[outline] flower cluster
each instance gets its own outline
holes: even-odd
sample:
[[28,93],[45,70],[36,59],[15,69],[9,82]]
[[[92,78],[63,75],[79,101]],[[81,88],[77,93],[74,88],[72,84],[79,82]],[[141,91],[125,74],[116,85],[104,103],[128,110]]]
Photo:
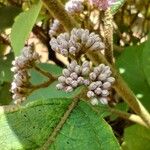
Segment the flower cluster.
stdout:
[[113,4],[115,0],[89,0],[90,4],[100,9],[105,10],[112,5],[113,5]]
[[65,10],[71,14],[75,15],[73,14],[77,13],[81,13],[82,12],[84,8],[83,4],[83,0],[69,0],[65,5]]
[[[83,0],[69,0],[65,5],[65,9],[69,14],[73,15],[79,13],[81,13],[82,12],[84,8],[83,4]],[[59,31],[63,28],[59,21],[60,20],[55,19],[54,20],[50,27],[49,33],[50,37],[56,36]]]
[[37,60],[38,62],[40,57],[39,54],[34,51],[32,46],[28,46],[23,48],[22,55],[18,57],[17,56],[13,62],[12,61],[13,68],[12,66],[11,71],[13,71],[15,73],[13,81],[11,85],[11,90],[9,90],[13,93],[13,97],[12,97],[16,104],[20,103],[25,100],[26,96],[29,91],[29,89],[30,85],[31,85],[29,81],[30,77],[28,73],[28,69],[32,68]]
[[100,102],[103,104],[108,104],[108,97],[110,93],[110,89],[115,81],[115,78],[110,76],[112,73],[109,66],[105,66],[104,64],[100,64],[99,66],[93,68],[93,70],[92,72],[88,61],[83,62],[82,66],[78,65],[76,61],[72,61],[67,68],[63,70],[63,76],[61,76],[58,78],[59,84],[56,85],[57,89],[67,91],[65,92],[70,92],[77,87],[81,85],[84,85],[88,87],[87,97],[90,98],[92,104],[95,105],[99,103]]
[[[93,70],[94,71],[89,74],[90,81],[90,85],[88,86],[89,92],[88,90],[87,95],[90,99],[91,97],[91,102],[94,101],[94,102],[98,103],[98,99],[101,103],[106,104],[108,103],[108,98],[106,97],[108,97],[110,93],[109,91],[112,85],[115,81],[115,78],[113,77],[111,77],[112,72],[111,71],[109,66],[105,66],[104,64],[100,64],[99,66],[94,68]],[[96,101],[97,99],[97,102]]]
[[99,36],[100,35],[95,34],[94,32],[90,33],[89,30],[80,28],[80,29],[75,28],[71,31],[70,36],[68,32],[60,34],[57,38],[52,38],[50,42],[51,48],[55,51],[65,56],[66,56],[70,55],[68,54],[75,55],[80,52],[80,53],[82,52],[84,53],[85,51],[83,50],[90,50],[92,51],[101,50],[105,48],[104,44]]
[[67,92],[69,92],[73,91],[73,89],[81,85],[85,84],[89,84],[89,81],[88,81],[84,78],[87,77],[90,71],[90,65],[88,61],[86,61],[81,65],[83,66],[78,65],[76,61],[72,61],[68,66],[67,69],[63,69],[63,73],[62,71],[63,76],[61,76],[58,78],[59,84],[56,85],[57,89],[62,90],[62,89]]

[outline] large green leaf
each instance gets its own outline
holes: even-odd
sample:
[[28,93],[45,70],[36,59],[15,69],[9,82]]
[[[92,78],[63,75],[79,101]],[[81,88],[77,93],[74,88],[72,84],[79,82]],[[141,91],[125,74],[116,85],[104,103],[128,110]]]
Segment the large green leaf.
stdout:
[[[30,149],[43,148],[44,144],[51,135],[55,127],[56,127],[64,113],[67,109],[72,100],[70,99],[51,99],[47,100],[41,100],[35,101],[13,112],[5,112],[1,111],[0,118],[0,141],[1,149],[8,149],[6,150],[15,149]],[[120,148],[118,143],[112,132],[110,126],[99,116],[84,102],[80,102],[70,114],[68,118],[56,137],[55,141],[50,145],[50,149],[60,150],[64,149],[65,150],[74,150],[79,149],[77,150],[89,149],[94,150],[98,149],[105,150],[117,150]]]
[[29,35],[29,34],[31,31],[35,23],[39,13],[42,5],[41,0],[38,0],[38,3],[34,4],[29,10],[21,13],[17,17],[14,24],[13,25],[10,37],[11,38],[11,42],[13,49],[15,53],[15,55],[19,55],[20,50],[23,48],[25,41]]
[[150,130],[146,128],[139,125],[134,125],[125,129],[124,137],[123,148],[125,150],[150,150]]
[[14,20],[15,17],[21,12],[21,8],[20,8],[13,6],[4,6],[0,7],[0,21],[1,19],[0,24],[0,32],[9,27],[13,24]]
[[146,78],[150,86],[150,35],[149,33],[149,38],[147,42],[146,40],[145,46],[143,50],[143,67]]
[[150,110],[150,105],[149,101],[150,95],[150,88],[147,82],[146,77],[143,70],[143,63],[142,56],[144,45],[144,44],[139,45],[141,46],[134,46],[126,48],[125,49],[123,53],[122,53],[120,57],[119,56],[116,62],[117,66],[122,74],[123,77],[129,85],[132,90],[133,90],[135,94],[139,99],[144,104],[146,108]]
[[53,129],[59,121],[61,117],[64,113],[67,108],[68,104],[70,103],[70,99],[52,99],[48,101],[37,101],[19,109],[20,110],[10,113],[5,113],[5,112],[0,114],[0,141],[1,149],[8,149],[6,150],[15,149],[34,149],[42,145],[49,135],[53,130]]

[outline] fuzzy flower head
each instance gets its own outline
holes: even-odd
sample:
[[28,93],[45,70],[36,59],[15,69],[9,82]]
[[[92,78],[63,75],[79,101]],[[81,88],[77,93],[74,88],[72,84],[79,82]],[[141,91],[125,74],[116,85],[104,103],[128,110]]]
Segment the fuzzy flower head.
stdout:
[[83,50],[89,50],[93,51],[102,50],[105,48],[104,44],[98,34],[96,34],[93,32],[90,33],[89,30],[80,28],[79,29],[75,28],[71,31],[71,33],[70,34],[66,32],[61,34],[56,38],[52,38],[50,42],[50,43],[52,50],[53,50],[67,57],[70,53],[70,55],[75,55],[79,53],[85,54],[84,53],[85,51]]
[[116,1],[114,0],[89,0],[90,4],[100,9],[105,10],[112,5],[114,5],[112,4]]
[[34,66],[36,62],[39,62],[40,57],[38,53],[33,50],[33,46],[26,46],[28,47],[24,47],[22,51],[22,55],[19,55],[21,56],[15,58],[15,59],[12,63],[13,67],[11,69],[12,72],[14,72],[14,77],[13,81],[11,85],[11,89],[10,90],[13,94],[12,98],[13,98],[15,104],[21,103],[21,102],[25,100],[27,95],[29,91],[29,88],[27,88],[31,85],[29,79],[30,79],[30,75],[28,73],[28,69],[30,69]]
[[63,69],[62,74],[63,75],[58,78],[59,83],[56,86],[58,90],[63,90],[66,92],[71,92],[76,88],[82,85],[86,86],[88,90],[87,92],[87,96],[89,99],[92,105],[97,105],[100,103],[104,104],[108,104],[109,100],[110,91],[113,83],[115,82],[115,78],[111,76],[112,72],[111,73],[110,67],[103,64],[101,64],[98,66],[93,68],[88,61],[84,61],[81,66],[74,60],[66,67],[68,68]]
[[87,84],[87,81],[89,85],[89,81],[84,78],[88,77],[88,75],[90,71],[90,66],[88,61],[86,61],[81,65],[83,66],[78,65],[76,61],[75,60],[71,62],[67,67],[68,68],[63,69],[62,73],[63,75],[58,78],[59,84],[56,85],[57,89],[59,90],[63,90],[67,92],[72,92],[73,90],[74,89],[81,85],[86,84]]
[[115,78],[111,76],[112,72],[111,73],[110,67],[103,64],[98,65],[100,66],[94,67],[93,72],[92,71],[89,75],[90,81],[90,83],[88,87],[89,91],[87,93],[87,98],[88,96],[91,100],[91,103],[96,102],[96,98],[97,100],[97,104],[99,100],[99,102],[103,103],[101,104],[108,104],[108,97],[110,94],[110,90],[112,86],[112,85],[115,81]]
[[81,13],[82,12],[84,8],[83,4],[83,0],[69,0],[65,5],[65,10],[71,14],[74,15],[76,13]]

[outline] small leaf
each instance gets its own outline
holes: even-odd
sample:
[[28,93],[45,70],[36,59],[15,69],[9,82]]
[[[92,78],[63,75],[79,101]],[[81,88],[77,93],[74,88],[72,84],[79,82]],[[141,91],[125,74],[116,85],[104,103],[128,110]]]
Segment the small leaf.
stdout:
[[[19,150],[28,149],[35,149],[40,148],[42,149],[44,144],[49,138],[59,122],[61,118],[67,110],[72,100],[70,99],[50,99],[48,100],[38,100],[28,104],[27,106],[22,106],[17,110],[13,112],[3,112],[1,107],[0,120],[0,141],[1,149],[21,149]],[[110,126],[103,120],[101,116],[99,116],[84,102],[80,102],[71,113],[63,126],[57,134],[56,138],[52,144],[50,149],[61,150],[63,145],[63,149],[70,150],[80,150],[89,149],[94,150],[98,149],[105,150],[119,150],[120,148],[118,143],[112,132]]]
[[112,2],[112,5],[110,6],[112,14],[115,15],[113,14],[117,13],[118,10],[122,7],[126,0],[110,0],[115,2]]
[[14,19],[21,11],[21,9],[17,7],[13,6],[3,6],[1,7],[0,8],[0,21],[1,19],[0,24],[0,32],[9,27],[11,27],[12,23],[13,25]]
[[149,100],[150,94],[150,88],[147,82],[146,77],[143,70],[143,60],[142,56],[144,45],[144,44],[139,45],[141,46],[133,46],[126,48],[125,49],[123,53],[119,56],[116,62],[118,68],[121,74],[126,81],[129,85],[131,89],[132,89],[139,100],[144,104],[146,108],[150,110]]
[[125,129],[124,137],[124,141],[122,145],[123,149],[124,150],[150,150],[150,130],[146,128],[139,125],[134,125]]
[[29,35],[29,34],[31,31],[35,23],[39,13],[42,5],[41,0],[39,0],[38,3],[32,5],[32,7],[27,11],[20,13],[17,17],[14,24],[13,25],[10,37],[11,38],[11,42],[13,49],[15,53],[15,55],[19,55],[20,50],[23,48],[25,41]]

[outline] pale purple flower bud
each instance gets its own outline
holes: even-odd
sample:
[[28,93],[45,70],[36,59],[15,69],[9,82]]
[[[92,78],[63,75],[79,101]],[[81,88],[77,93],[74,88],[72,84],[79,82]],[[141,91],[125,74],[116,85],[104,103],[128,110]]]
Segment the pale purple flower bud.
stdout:
[[102,93],[101,91],[102,96],[106,97],[110,94],[108,90],[102,90]]
[[59,82],[65,82],[66,78],[64,76],[60,76],[58,79]]
[[85,86],[89,86],[90,82],[88,79],[85,79],[83,82],[83,83]]
[[109,82],[104,82],[102,86],[104,89],[107,89],[111,87],[111,83]]
[[65,82],[68,86],[69,85],[72,83],[73,79],[71,77],[67,77],[69,78],[66,78]]
[[101,71],[99,67],[95,67],[93,72],[97,75],[95,76],[98,76],[100,72]]
[[84,7],[83,6],[82,1],[80,0],[69,0],[65,5],[65,10],[70,13],[73,14],[82,12]]
[[72,47],[69,48],[69,50],[70,54],[75,55],[75,54],[77,50],[76,48],[72,46]]
[[98,100],[104,105],[107,105],[108,103],[108,99],[106,97],[102,97]]
[[56,85],[56,87],[58,90],[62,90],[64,87],[65,86],[61,83],[60,83]]
[[98,87],[97,86],[96,82],[93,82],[88,86],[89,90],[94,90]]
[[89,74],[90,70],[88,67],[86,67],[82,69],[82,75],[85,76]]
[[17,67],[12,67],[11,70],[12,72],[16,73],[18,71]]
[[87,97],[90,98],[94,97],[95,95],[93,91],[88,91],[87,93]]
[[69,64],[68,69],[71,71],[73,71],[77,65],[77,62],[74,60]]
[[96,95],[100,95],[102,91],[101,88],[96,88],[94,91],[94,92]]
[[75,88],[78,86],[78,82],[75,80],[74,79],[71,83],[72,87]]
[[82,77],[78,77],[77,81],[79,85],[83,84],[84,80],[84,78]]
[[101,87],[102,86],[102,82],[101,81],[97,81],[95,82],[97,86],[97,87]]
[[62,55],[67,56],[68,56],[68,51],[66,49],[62,49],[60,50]]
[[74,71],[78,74],[82,73],[81,72],[81,68],[78,64],[74,69]]
[[96,80],[97,76],[95,72],[93,72],[89,74],[89,78],[93,81]]
[[106,81],[107,75],[105,74],[101,74],[98,76],[98,80],[104,81],[105,79]]
[[107,81],[111,83],[114,83],[115,82],[115,78],[114,77],[111,77],[107,78]]
[[73,91],[73,88],[71,86],[67,86],[66,88],[65,86],[65,91],[68,93]]
[[69,77],[70,75],[70,71],[67,69],[63,69],[62,73],[65,77]]
[[84,61],[82,65],[83,68],[88,67],[89,68],[90,67],[90,63],[88,61]]
[[70,74],[70,76],[72,79],[77,80],[78,76],[76,72],[74,72]]

